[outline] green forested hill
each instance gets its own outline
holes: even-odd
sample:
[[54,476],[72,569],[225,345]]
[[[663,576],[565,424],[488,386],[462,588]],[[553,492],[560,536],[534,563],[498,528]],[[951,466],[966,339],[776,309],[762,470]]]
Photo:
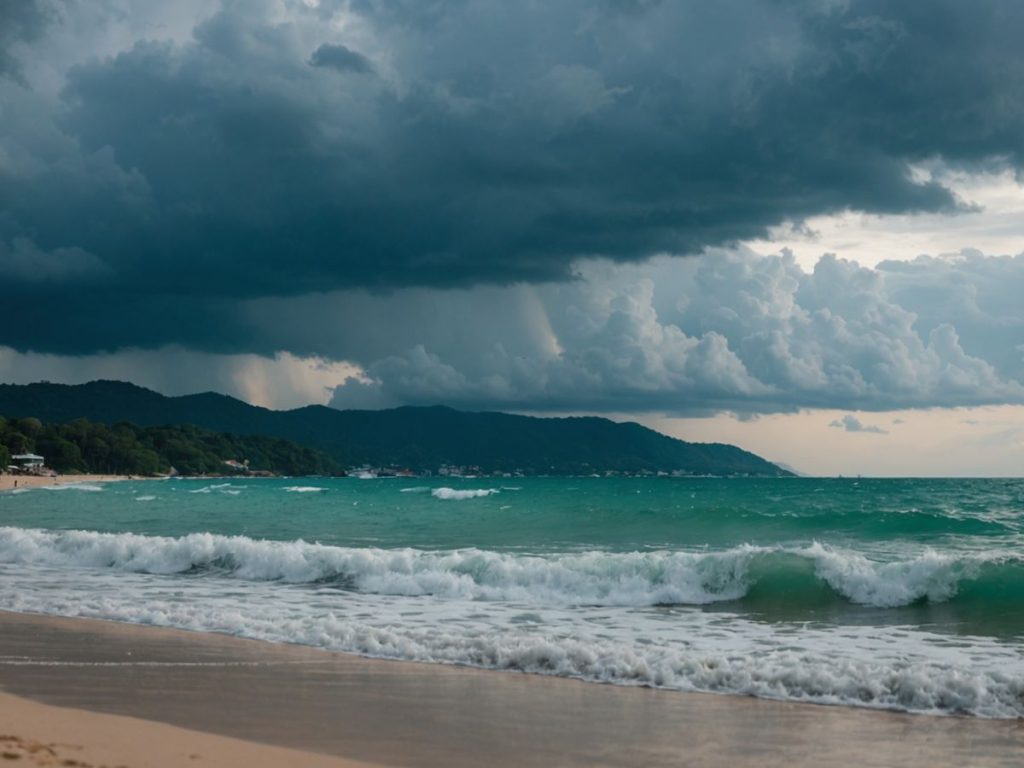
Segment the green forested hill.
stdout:
[[434,469],[443,464],[478,466],[484,471],[522,471],[526,473],[571,474],[610,471],[679,471],[695,474],[734,475],[786,475],[791,474],[760,457],[731,445],[691,443],[672,438],[634,423],[619,423],[597,417],[539,418],[491,412],[463,412],[444,407],[408,407],[379,411],[341,411],[317,405],[288,411],[275,411],[252,406],[227,396],[210,393],[171,398],[124,382],[99,381],[75,386],[44,383],[25,385],[0,385],[0,413],[12,417],[33,416],[45,422],[66,422],[80,417],[105,423],[130,422],[140,426],[192,424],[220,432],[279,437],[321,450],[344,467],[361,464],[404,466],[415,470]]
[[61,473],[80,472],[103,474],[153,475],[167,473],[173,468],[182,475],[231,473],[224,461],[248,462],[249,470],[291,475],[332,474],[342,471],[338,464],[322,453],[280,438],[219,433],[189,425],[181,426],[140,427],[124,422],[109,426],[80,419],[63,424],[45,424],[33,417],[7,419],[0,417],[0,469],[8,464],[10,455],[27,452],[39,453],[45,457],[47,466]]

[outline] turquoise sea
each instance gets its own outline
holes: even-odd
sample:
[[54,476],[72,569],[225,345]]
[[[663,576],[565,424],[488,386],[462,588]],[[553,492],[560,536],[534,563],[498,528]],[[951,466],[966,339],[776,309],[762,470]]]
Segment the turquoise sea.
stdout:
[[641,685],[932,713],[1014,718],[1024,717],[1024,480],[683,479],[677,478],[299,479],[126,481],[0,493],[0,609],[108,619],[299,643],[366,655],[558,675],[620,685]]

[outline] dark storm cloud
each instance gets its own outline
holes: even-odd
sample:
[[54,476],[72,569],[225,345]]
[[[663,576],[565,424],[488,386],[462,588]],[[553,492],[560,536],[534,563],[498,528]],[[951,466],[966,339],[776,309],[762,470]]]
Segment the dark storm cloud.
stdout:
[[324,43],[316,49],[310,59],[310,65],[318,67],[327,67],[342,72],[368,73],[373,71],[372,65],[366,57],[359,53],[339,44],[335,45]]
[[[880,213],[955,210],[959,202],[940,184],[912,179],[907,163],[941,156],[949,165],[1002,162],[1021,168],[1024,125],[1019,40],[1024,30],[1024,5],[1008,1],[911,3],[875,0],[651,3],[569,2],[536,6],[483,0],[473,2],[287,5],[230,2],[197,23],[189,40],[140,39],[114,55],[83,49],[57,96],[6,85],[0,96],[23,117],[1,130],[0,201],[0,239],[9,253],[38,253],[50,265],[90,262],[93,271],[63,269],[67,279],[38,280],[20,266],[0,286],[0,297],[20,325],[0,331],[0,342],[26,348],[72,351],[178,342],[214,349],[251,350],[259,346],[234,319],[235,301],[355,287],[452,286],[566,279],[580,256],[635,261],[660,252],[695,254],[706,247],[754,237],[780,221],[849,208]],[[72,333],[51,318],[59,311],[90,316]],[[373,61],[374,77],[340,77],[338,69],[357,70]],[[32,82],[31,57],[23,57],[25,79]]]

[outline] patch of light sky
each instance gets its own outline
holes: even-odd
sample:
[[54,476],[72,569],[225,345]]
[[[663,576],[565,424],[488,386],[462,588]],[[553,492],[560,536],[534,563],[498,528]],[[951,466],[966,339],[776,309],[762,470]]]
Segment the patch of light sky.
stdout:
[[995,170],[973,173],[946,168],[939,164],[911,167],[911,175],[920,180],[935,180],[952,189],[964,204],[967,210],[953,214],[876,215],[851,211],[810,218],[798,225],[792,222],[773,228],[767,238],[749,241],[744,244],[756,252],[767,253],[789,248],[804,270],[811,270],[823,253],[833,253],[867,267],[874,267],[884,260],[910,260],[924,254],[938,256],[956,254],[965,249],[976,249],[988,255],[1014,255],[1024,252],[1024,188],[1011,170]]
[[1024,406],[991,406],[982,407],[853,414],[860,423],[883,431],[848,431],[831,424],[851,414],[845,411],[821,410],[763,416],[753,420],[741,420],[725,414],[705,419],[618,415],[615,420],[633,420],[669,435],[690,441],[733,443],[775,462],[782,462],[800,473],[817,476],[858,475],[885,477],[929,476],[964,477],[1024,477]]

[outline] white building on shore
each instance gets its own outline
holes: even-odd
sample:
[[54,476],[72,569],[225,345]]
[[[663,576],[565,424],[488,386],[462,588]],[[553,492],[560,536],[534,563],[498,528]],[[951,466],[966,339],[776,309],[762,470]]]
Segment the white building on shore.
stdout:
[[39,474],[43,471],[45,463],[44,457],[33,453],[24,453],[11,455],[11,464],[8,469],[13,472],[29,474]]

